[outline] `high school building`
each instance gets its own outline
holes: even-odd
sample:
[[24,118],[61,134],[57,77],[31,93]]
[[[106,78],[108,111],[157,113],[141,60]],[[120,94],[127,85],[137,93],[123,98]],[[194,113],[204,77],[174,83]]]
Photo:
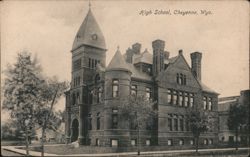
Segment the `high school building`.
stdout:
[[[177,56],[171,57],[165,46],[165,41],[158,39],[152,42],[153,51],[141,50],[141,43],[135,43],[122,54],[118,48],[110,63],[106,65],[106,55],[108,55],[105,42],[105,38],[90,8],[75,37],[71,51],[72,55],[72,78],[70,90],[66,92],[66,111],[67,115],[66,122],[66,135],[71,142],[79,140],[80,144],[117,147],[123,147],[136,145],[137,137],[137,131],[132,129],[124,122],[119,114],[119,106],[123,98],[131,94],[141,94],[157,102],[158,113],[155,127],[150,129],[145,128],[141,130],[140,142],[142,146],[153,145],[169,146],[192,147],[195,143],[186,118],[187,109],[201,108],[202,112],[210,112],[217,125],[218,122],[218,93],[209,88],[203,83],[201,78],[202,74],[202,53],[198,52],[194,52],[190,54],[192,63],[190,67],[183,55],[184,51],[180,50]],[[214,125],[208,132],[201,134],[200,145],[212,145],[218,142],[218,126]]]

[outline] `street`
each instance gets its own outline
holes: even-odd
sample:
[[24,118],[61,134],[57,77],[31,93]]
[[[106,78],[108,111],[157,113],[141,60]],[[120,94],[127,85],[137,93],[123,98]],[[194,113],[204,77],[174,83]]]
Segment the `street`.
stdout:
[[1,149],[1,156],[25,156],[20,154],[19,153],[15,153],[7,150]]

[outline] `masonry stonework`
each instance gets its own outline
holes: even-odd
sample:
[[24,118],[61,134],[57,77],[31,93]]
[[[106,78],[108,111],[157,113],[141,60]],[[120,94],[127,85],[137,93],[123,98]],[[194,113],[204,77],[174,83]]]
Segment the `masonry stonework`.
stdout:
[[[106,67],[106,48],[105,39],[98,24],[91,10],[89,11],[76,35],[72,49],[72,77],[70,90],[66,92],[66,126],[65,131],[69,142],[79,141],[81,145],[92,145],[114,147],[131,147],[133,144],[132,140],[137,140],[137,131],[130,129],[129,125],[119,113],[118,104],[122,103],[122,98],[130,95],[132,86],[136,91],[138,95],[148,95],[152,100],[157,102],[158,114],[153,129],[149,130],[145,128],[141,130],[140,142],[142,146],[152,145],[169,146],[175,146],[188,148],[194,146],[194,140],[187,121],[185,119],[188,109],[200,108],[203,112],[209,112],[213,115],[212,117],[218,124],[218,93],[217,93],[202,83],[201,76],[201,59],[202,53],[196,52],[191,54],[192,66],[190,67],[183,55],[184,51],[180,50],[178,55],[174,57],[170,57],[170,53],[165,49],[165,41],[158,39],[152,42],[153,52],[141,51],[141,43],[134,43],[123,56],[118,48],[110,63]],[[218,142],[218,126],[214,126],[211,130],[201,135],[200,144],[207,146],[212,145]]]

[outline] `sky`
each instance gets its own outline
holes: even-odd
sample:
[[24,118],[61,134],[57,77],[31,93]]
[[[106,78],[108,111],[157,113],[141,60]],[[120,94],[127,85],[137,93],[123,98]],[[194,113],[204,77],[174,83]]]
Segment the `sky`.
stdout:
[[[119,45],[122,54],[134,43],[138,42],[142,44],[142,52],[146,48],[152,53],[152,41],[160,39],[165,41],[165,49],[170,52],[170,57],[176,56],[179,49],[183,49],[184,56],[190,66],[190,53],[197,51],[202,52],[202,82],[220,94],[219,97],[239,95],[240,90],[249,89],[249,5],[247,1],[160,1],[146,0],[142,1],[136,0],[125,1],[106,0],[108,1],[95,0],[91,0],[91,9],[105,37],[107,48],[107,62],[108,64]],[[68,0],[52,1],[42,1],[36,0],[14,1],[3,1],[1,7],[1,72],[6,68],[7,63],[13,64],[16,59],[17,53],[21,51],[27,51],[31,53],[39,59],[45,75],[50,76],[56,76],[63,81],[70,81],[71,75],[71,50],[75,36],[89,9],[89,1],[72,1]],[[190,14],[184,16],[180,14],[174,14],[177,10],[182,11],[188,11],[192,12],[197,11],[196,15]],[[154,14],[154,10],[170,10],[171,14]],[[152,11],[152,14],[145,16],[140,14],[140,11]],[[62,99],[57,108],[64,109],[64,99]],[[200,10],[206,10],[212,14],[206,15],[200,14]],[[1,79],[5,78],[2,72]]]

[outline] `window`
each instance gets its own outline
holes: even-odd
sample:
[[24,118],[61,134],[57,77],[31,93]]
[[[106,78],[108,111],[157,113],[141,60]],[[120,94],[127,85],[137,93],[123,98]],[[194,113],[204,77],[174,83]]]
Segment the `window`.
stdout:
[[212,110],[212,98],[209,98],[208,106],[208,110]]
[[146,97],[149,101],[151,98],[151,92],[152,94],[151,88],[147,87],[146,88]]
[[111,139],[111,147],[118,147],[118,140],[116,139]]
[[180,116],[180,131],[184,131],[184,117],[182,116]]
[[185,93],[184,100],[184,106],[187,107],[188,105],[188,93]]
[[180,74],[180,84],[183,85],[183,74]]
[[203,109],[206,110],[207,108],[207,97],[203,97]]
[[88,67],[91,68],[91,58],[89,58],[89,62]]
[[186,131],[190,131],[190,129],[188,120],[186,120]]
[[208,142],[209,145],[213,144],[213,139],[209,139],[209,144]]
[[229,136],[229,143],[233,143],[234,141],[234,136]]
[[132,139],[131,141],[131,145],[134,146],[136,146],[136,142],[137,144],[136,139]]
[[174,130],[177,131],[178,131],[178,120],[176,114],[174,117]]
[[173,130],[172,125],[172,114],[169,114],[168,117],[168,130],[171,131]]
[[183,93],[181,92],[179,92],[179,97],[178,102],[179,106],[183,106]]
[[172,139],[168,139],[168,141],[167,141],[169,146],[172,146],[173,144],[173,143]]
[[98,131],[99,129],[100,131],[100,113],[98,111],[97,116],[97,124],[96,122],[97,126],[96,125]]
[[76,105],[76,98],[75,94],[73,94],[72,99],[72,104],[75,105]]
[[112,96],[114,97],[118,97],[119,91],[119,83],[118,85],[119,81],[116,79],[114,79],[112,83],[113,83],[112,86]]
[[173,91],[173,104],[176,105],[177,98],[177,94],[176,91]]
[[136,97],[137,93],[137,86],[136,85],[132,85],[131,88],[131,95],[135,95]]
[[100,141],[97,137],[96,142],[96,146],[100,146]]
[[170,118],[168,118],[168,125],[169,131],[172,131],[172,119]]
[[184,145],[184,140],[182,139],[179,140],[179,145]]
[[193,107],[194,103],[194,94],[190,94],[190,107]]
[[78,105],[80,102],[80,96],[78,92],[77,91],[76,101]]
[[146,146],[150,146],[151,144],[151,140],[150,139],[146,139]]
[[92,130],[92,119],[91,114],[88,114],[88,130]]
[[180,77],[178,72],[177,75],[176,80],[177,84],[180,84]]
[[183,80],[183,84],[186,85],[186,75],[184,75]]
[[92,68],[96,67],[95,66],[95,63],[93,58],[92,61],[91,69]]
[[185,75],[181,73],[177,73],[176,80],[177,84],[182,85],[186,85],[186,75]]
[[194,140],[192,138],[190,141],[190,145],[194,145]]
[[98,89],[97,102],[98,103],[102,102],[101,101],[102,95],[102,88],[100,86]]
[[204,145],[207,145],[208,144],[208,140],[206,139],[204,139],[203,143],[204,141]]
[[112,129],[117,129],[118,127],[118,110],[117,109],[113,109],[112,112]]
[[168,98],[168,104],[171,104],[172,102],[173,97],[172,92],[169,88],[168,93],[167,100]]
[[89,104],[92,104],[93,102],[93,92],[92,90],[89,94]]

